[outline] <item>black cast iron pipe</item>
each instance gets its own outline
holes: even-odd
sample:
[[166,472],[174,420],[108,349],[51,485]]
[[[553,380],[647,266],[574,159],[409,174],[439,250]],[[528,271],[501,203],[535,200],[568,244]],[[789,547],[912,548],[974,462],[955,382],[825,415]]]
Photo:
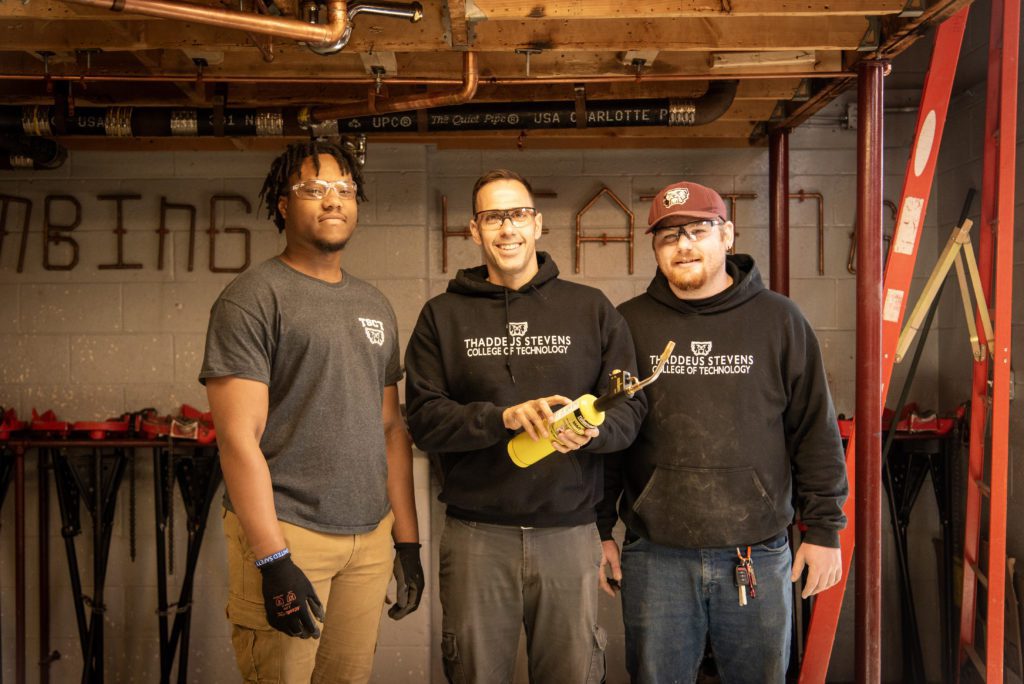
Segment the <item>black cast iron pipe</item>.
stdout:
[[[236,137],[305,135],[308,131],[300,122],[304,109],[296,108],[256,110],[251,108],[227,109],[221,114],[214,110],[173,107],[77,107],[74,116],[60,116],[55,108],[46,106],[0,106],[0,134],[25,135],[27,127],[32,135],[56,135],[130,137],[213,136],[221,116],[224,136]],[[343,132],[432,132],[577,128],[575,102],[566,100],[529,103],[495,103],[451,106],[396,113],[385,113],[339,120],[338,127]],[[694,99],[590,100],[586,105],[586,126],[596,128],[612,127],[699,126],[715,121],[732,105],[738,81],[713,82],[704,96]]]

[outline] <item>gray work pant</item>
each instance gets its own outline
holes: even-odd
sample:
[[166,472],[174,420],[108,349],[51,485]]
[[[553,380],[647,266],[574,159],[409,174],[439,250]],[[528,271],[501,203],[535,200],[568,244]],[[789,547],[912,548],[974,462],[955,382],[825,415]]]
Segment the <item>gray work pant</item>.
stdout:
[[526,631],[530,681],[534,684],[596,684],[603,681],[606,634],[597,623],[598,574],[602,553],[599,535],[594,524],[553,528],[526,528],[470,522],[447,517],[440,547],[440,597],[443,609],[442,646],[445,674],[452,684],[504,684],[512,681],[521,627]]

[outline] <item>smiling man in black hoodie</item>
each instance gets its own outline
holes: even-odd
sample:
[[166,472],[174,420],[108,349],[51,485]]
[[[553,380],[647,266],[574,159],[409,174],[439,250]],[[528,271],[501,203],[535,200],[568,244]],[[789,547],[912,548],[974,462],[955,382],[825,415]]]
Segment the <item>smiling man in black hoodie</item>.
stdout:
[[[810,326],[790,299],[765,289],[751,257],[728,254],[735,236],[720,195],[705,186],[684,182],[665,187],[653,200],[648,222],[659,270],[645,293],[620,306],[634,337],[641,374],[654,364],[667,339],[677,341],[677,354],[669,360],[659,381],[643,391],[649,409],[636,442],[619,457],[607,457],[606,497],[600,507],[599,526],[612,576],[621,580],[628,669],[635,683],[694,682],[708,636],[723,682],[784,682],[789,653],[792,599],[791,585],[807,567],[804,598],[835,585],[842,571],[837,532],[846,524],[842,509],[848,490],[842,447],[817,340]],[[808,528],[792,560],[786,532],[794,516],[794,493],[801,521]],[[611,535],[618,514],[628,527],[619,569],[619,548]]]
[[595,507],[602,497],[603,453],[622,450],[633,441],[642,418],[642,403],[631,401],[609,410],[599,430],[559,433],[554,453],[525,469],[514,464],[505,449],[509,439],[521,428],[537,439],[546,434],[555,408],[585,393],[600,394],[607,386],[609,373],[617,368],[635,372],[633,344],[624,320],[599,290],[558,279],[558,269],[549,255],[535,250],[544,217],[535,209],[529,183],[513,171],[497,170],[480,177],[473,190],[474,219],[469,223],[473,240],[479,245],[486,264],[459,272],[445,293],[429,301],[421,314],[406,353],[408,423],[416,444],[439,462],[443,478],[440,500],[448,505],[440,553],[440,596],[443,609],[442,644],[445,672],[450,682],[510,683],[521,629],[525,627],[531,681],[540,684],[580,684],[603,681],[605,633],[597,623],[597,596],[602,547],[597,529]]

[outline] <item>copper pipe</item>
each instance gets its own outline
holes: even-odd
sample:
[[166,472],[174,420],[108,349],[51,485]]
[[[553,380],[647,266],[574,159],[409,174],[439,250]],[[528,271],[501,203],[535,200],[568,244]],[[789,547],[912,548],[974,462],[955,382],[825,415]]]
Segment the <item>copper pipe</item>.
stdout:
[[313,46],[324,47],[336,44],[350,28],[346,0],[329,0],[327,7],[328,22],[324,24],[312,24],[298,19],[277,17],[195,5],[167,0],[64,0],[65,2],[106,9],[116,12],[125,12],[181,21],[187,21],[219,27],[246,31],[304,42]]
[[385,99],[378,99],[372,90],[366,102],[335,106],[318,107],[314,109],[304,108],[299,115],[300,124],[312,121],[317,123],[329,120],[353,118],[376,114],[424,109],[445,106],[462,104],[472,99],[476,92],[479,83],[478,60],[475,52],[469,51],[463,54],[463,71],[462,88],[453,91],[429,94],[415,94]]
[[788,129],[776,129],[769,136],[769,157],[770,255],[769,259],[770,277],[770,287],[773,291],[789,296],[789,213],[788,209],[789,181]]
[[734,226],[733,231],[733,242],[731,247],[728,251],[729,254],[736,254],[738,239],[740,233],[737,227],[736,216],[736,201],[739,199],[747,199],[752,200],[757,198],[757,193],[743,193],[736,192],[732,193],[721,193],[721,197],[729,202],[729,220],[731,220]]
[[447,196],[442,193],[441,198],[442,224],[442,272],[447,274],[448,266],[448,239],[452,237],[461,237],[465,239],[471,237],[471,233],[469,229],[458,231],[449,230],[448,225],[448,209]]
[[[259,77],[239,75],[213,75],[203,72],[203,82],[216,83],[346,85],[376,85],[376,79],[367,77],[309,77],[305,76],[283,77]],[[61,74],[50,72],[49,77],[50,81],[119,82],[188,82],[196,80],[196,73],[115,74],[111,73]],[[484,86],[497,85],[522,86],[544,85],[636,83],[635,76],[587,76],[581,75],[576,77],[524,78],[487,77],[483,82]],[[847,72],[818,72],[808,73],[793,72],[740,75],[728,75],[729,79],[748,80],[803,78],[828,78],[851,77]],[[406,77],[394,77],[381,80],[383,85],[461,85],[464,81],[459,79]],[[719,75],[703,74],[668,74],[645,76],[641,82],[685,82],[714,80]],[[0,73],[0,80],[27,81],[38,81],[43,79],[43,74]]]
[[887,65],[882,61],[870,60],[858,63],[858,168],[857,187],[858,221],[856,352],[855,503],[855,681],[861,684],[875,684],[881,681],[881,488],[882,372],[882,289],[883,123],[883,75]]
[[796,193],[788,194],[789,199],[796,199],[802,202],[809,199],[815,199],[817,203],[817,215],[818,259],[818,275],[825,275],[825,253],[824,244],[825,240],[824,227],[824,203],[823,194],[816,192],[806,192],[802,189]]
[[[631,275],[634,270],[634,253],[635,217],[633,212],[607,187],[602,187],[576,215],[575,236],[576,249],[575,256],[575,273],[579,273],[583,243],[596,242],[606,245],[611,242],[626,242],[628,247],[628,271]],[[609,237],[605,232],[598,236],[588,236],[583,233],[582,218],[604,194],[616,203],[629,220],[627,234]]]

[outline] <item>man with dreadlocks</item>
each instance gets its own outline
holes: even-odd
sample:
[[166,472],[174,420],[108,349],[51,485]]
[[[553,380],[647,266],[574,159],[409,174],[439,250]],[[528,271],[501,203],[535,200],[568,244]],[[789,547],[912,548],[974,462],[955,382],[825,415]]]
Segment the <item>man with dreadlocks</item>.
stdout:
[[320,140],[293,144],[272,165],[260,195],[287,244],[282,253],[234,279],[213,304],[200,380],[206,385],[215,424],[226,486],[224,525],[228,551],[230,589],[227,610],[239,666],[246,681],[317,682],[364,682],[369,681],[381,611],[392,570],[397,580],[397,601],[388,614],[396,620],[416,610],[424,584],[413,492],[411,445],[400,411],[396,384],[401,378],[396,318],[381,292],[341,269],[341,252],[357,226],[357,198],[363,199],[360,167],[348,149]]

